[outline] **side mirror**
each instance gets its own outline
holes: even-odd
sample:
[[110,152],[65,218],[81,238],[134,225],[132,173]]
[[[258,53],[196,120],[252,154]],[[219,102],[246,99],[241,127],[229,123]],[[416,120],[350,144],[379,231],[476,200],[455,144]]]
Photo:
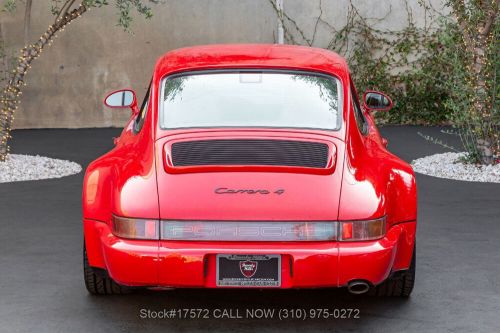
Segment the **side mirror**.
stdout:
[[136,93],[132,90],[126,89],[122,89],[124,90],[119,90],[111,93],[105,98],[104,103],[107,106],[111,108],[122,108],[131,107],[133,114],[139,113],[138,112]]
[[393,104],[392,100],[385,94],[380,92],[374,91],[366,91],[363,95],[363,100],[365,109],[370,112],[377,111],[388,111],[392,108]]

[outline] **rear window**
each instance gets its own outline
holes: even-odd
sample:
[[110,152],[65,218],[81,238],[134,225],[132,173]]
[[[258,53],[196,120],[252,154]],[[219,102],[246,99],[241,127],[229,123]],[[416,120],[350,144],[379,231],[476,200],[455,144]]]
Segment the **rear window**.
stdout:
[[340,128],[341,103],[339,98],[341,87],[339,80],[329,76],[298,72],[255,72],[203,72],[170,77],[163,80],[161,87],[160,126],[164,129],[214,127],[265,127],[288,128],[306,128],[336,130]]

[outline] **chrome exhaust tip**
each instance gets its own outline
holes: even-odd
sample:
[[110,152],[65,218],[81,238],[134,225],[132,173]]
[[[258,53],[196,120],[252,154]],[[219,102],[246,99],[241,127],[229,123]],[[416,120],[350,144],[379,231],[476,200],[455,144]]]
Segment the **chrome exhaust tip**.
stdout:
[[355,295],[363,294],[369,291],[371,285],[367,282],[362,280],[355,280],[349,282],[347,287],[348,291],[352,294],[357,294]]

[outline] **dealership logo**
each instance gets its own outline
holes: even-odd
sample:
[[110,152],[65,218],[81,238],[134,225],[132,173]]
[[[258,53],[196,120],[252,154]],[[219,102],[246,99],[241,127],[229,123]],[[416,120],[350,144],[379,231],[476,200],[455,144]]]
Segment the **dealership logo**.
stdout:
[[214,191],[215,194],[239,194],[262,195],[266,195],[273,194],[280,195],[284,193],[286,191],[283,189],[270,190],[264,189],[233,189],[222,187],[218,188],[217,187]]
[[245,260],[247,261],[240,261],[239,264],[240,270],[243,275],[247,278],[250,278],[254,276],[257,270],[257,264],[259,264],[255,261]]

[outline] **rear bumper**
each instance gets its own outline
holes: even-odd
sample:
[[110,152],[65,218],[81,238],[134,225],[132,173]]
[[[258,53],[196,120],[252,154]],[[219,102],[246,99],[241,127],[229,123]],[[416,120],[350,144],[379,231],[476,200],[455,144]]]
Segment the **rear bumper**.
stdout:
[[201,287],[212,288],[216,287],[216,254],[278,254],[282,256],[281,265],[282,288],[335,287],[345,286],[349,281],[361,279],[376,285],[385,280],[392,271],[407,269],[411,260],[415,238],[416,222],[412,221],[396,224],[391,227],[384,238],[375,241],[361,242],[313,242],[309,243],[289,242],[277,243],[251,242],[189,242],[141,241],[121,239],[113,235],[106,223],[84,219],[85,240],[90,266],[106,269],[109,275],[118,283],[129,286],[164,287]]

